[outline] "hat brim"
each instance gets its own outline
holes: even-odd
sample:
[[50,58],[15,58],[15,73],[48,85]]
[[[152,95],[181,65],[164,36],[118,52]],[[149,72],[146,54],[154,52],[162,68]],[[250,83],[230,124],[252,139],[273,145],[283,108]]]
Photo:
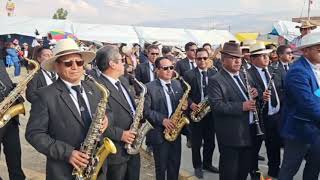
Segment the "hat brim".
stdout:
[[263,54],[267,54],[273,52],[271,51],[275,51],[271,49],[266,49],[264,50],[259,51],[252,53],[249,54],[252,55]]
[[241,50],[246,49],[250,50],[250,46],[240,46],[240,48]]
[[295,51],[305,49],[303,48],[313,47],[311,46],[319,45],[320,43],[320,42],[316,42],[318,43],[309,44],[301,46],[296,47],[295,50]]
[[224,51],[219,51],[223,54],[226,54],[232,56],[240,58],[245,57],[241,54],[238,54],[226,52]]
[[309,26],[295,26],[295,28],[304,29],[311,28],[311,30],[313,30],[317,28],[317,26],[316,25],[313,25]]
[[77,54],[81,55],[81,56],[84,61],[84,65],[82,66],[86,66],[88,64],[95,58],[96,54],[94,52],[88,51],[71,51],[73,52],[69,52],[61,54],[60,54],[49,59],[45,61],[41,64],[41,67],[46,70],[51,72],[55,72],[56,71],[54,67],[55,62],[57,59],[58,58],[67,55],[73,54]]

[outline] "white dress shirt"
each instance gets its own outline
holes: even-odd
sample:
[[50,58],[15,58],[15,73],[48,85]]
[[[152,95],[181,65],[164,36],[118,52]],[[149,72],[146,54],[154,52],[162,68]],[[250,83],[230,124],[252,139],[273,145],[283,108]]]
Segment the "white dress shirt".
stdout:
[[193,69],[192,65],[192,63],[195,69],[197,67],[197,63],[196,65],[195,61],[188,59],[189,61],[189,66],[191,71]]
[[117,84],[116,86],[116,82],[118,82],[119,81],[121,85],[122,92],[124,93],[126,100],[128,103],[133,114],[134,116],[135,112],[135,109],[133,105],[129,94],[126,90],[122,85],[120,80],[118,78],[118,80],[106,75],[102,73],[102,75],[108,79],[113,85],[117,90],[119,90]]
[[[200,84],[201,88],[200,86],[201,90],[201,101],[205,98],[204,95],[204,91],[203,93],[204,87],[204,86],[202,82],[204,81],[202,81],[203,77],[202,72],[203,71],[205,70],[201,70],[199,67],[198,69],[200,73],[200,82],[201,86]],[[207,86],[208,84],[208,77],[207,75],[206,80]],[[208,73],[208,70],[205,71]]]
[[155,68],[151,62],[147,62],[149,63],[149,70],[150,78],[150,82],[154,80],[155,79],[154,72],[154,68]]
[[[224,67],[224,69],[231,77],[238,87],[238,88],[245,99],[247,101],[249,100],[247,96],[243,91],[241,87],[238,83],[238,82],[234,77],[235,75],[240,77],[240,73],[239,75],[239,72],[235,73],[232,73],[227,70]],[[251,111],[249,111],[249,124],[253,124],[254,123],[253,116],[253,112]],[[244,83],[243,81],[242,83],[241,77],[240,79],[240,80],[243,86],[246,87]]]
[[[273,115],[277,113],[278,111],[279,113],[280,107],[280,102],[277,91],[275,87],[274,82],[272,82],[272,84],[275,94],[277,102],[278,102],[276,107],[273,107],[271,104],[271,100],[268,101],[268,115]],[[268,85],[265,73],[262,68],[260,68],[256,66],[255,66],[259,73],[261,78],[262,78],[265,88],[266,90],[268,87]],[[268,70],[268,68],[266,68],[267,74],[270,78],[271,81],[271,77],[270,74]]]
[[70,94],[70,96],[76,106],[77,109],[81,117],[81,115],[80,108],[77,97],[77,93],[73,88],[72,90],[72,86],[80,85],[80,86],[82,90],[81,95],[82,95],[84,99],[90,115],[92,118],[91,111],[89,101],[85,91],[82,86],[81,83],[77,84],[71,84],[71,83],[66,81],[62,79],[61,79],[66,85],[69,90]]
[[[168,94],[169,90],[168,87],[165,85],[169,83],[172,85],[170,80],[168,81],[167,81],[160,79],[160,82],[162,86],[165,93],[166,100],[168,111],[168,117],[170,117],[173,112],[173,108],[172,107],[169,92]],[[173,89],[172,90],[171,88],[172,92],[174,92]]]
[[320,64],[316,65],[312,64],[305,56],[305,58],[309,64],[316,78],[318,85],[319,87],[320,83]]
[[[49,85],[53,83],[52,79],[50,78],[52,77],[49,77],[51,74],[52,73],[43,69],[41,69],[41,70],[43,74],[47,85]],[[56,74],[56,80],[58,76]]]

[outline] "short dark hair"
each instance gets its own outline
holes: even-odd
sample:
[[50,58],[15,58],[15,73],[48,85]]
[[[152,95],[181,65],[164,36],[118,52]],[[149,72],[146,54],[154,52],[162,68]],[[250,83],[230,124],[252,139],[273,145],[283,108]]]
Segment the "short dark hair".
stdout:
[[155,49],[160,50],[158,46],[157,45],[153,45],[153,44],[149,46],[148,46],[147,50],[148,54],[151,50],[151,49]]
[[43,50],[48,50],[52,51],[49,46],[43,46],[39,47],[36,51],[36,58],[39,58],[41,55]]
[[211,48],[212,47],[210,43],[205,43],[205,45],[204,43],[202,47],[204,48],[205,46],[209,46]]
[[162,51],[163,56],[164,55],[172,51],[172,48],[168,46],[163,46]]
[[287,48],[291,48],[290,47],[289,45],[280,45],[277,49],[276,53],[279,55],[285,54],[284,53]]
[[97,51],[95,59],[96,63],[97,66],[100,71],[103,72],[110,67],[110,61],[115,60],[115,54],[116,54],[120,53],[118,48],[114,46],[104,46]]
[[189,42],[185,44],[185,51],[188,51],[189,50],[191,46],[196,45],[194,42]]
[[196,50],[196,54],[197,56],[198,52],[203,52],[203,51],[207,53],[209,57],[209,53],[207,49],[203,48],[199,48]]
[[155,67],[159,69],[160,69],[161,66],[160,65],[161,61],[165,59],[167,59],[171,61],[171,60],[166,57],[158,57],[155,61]]

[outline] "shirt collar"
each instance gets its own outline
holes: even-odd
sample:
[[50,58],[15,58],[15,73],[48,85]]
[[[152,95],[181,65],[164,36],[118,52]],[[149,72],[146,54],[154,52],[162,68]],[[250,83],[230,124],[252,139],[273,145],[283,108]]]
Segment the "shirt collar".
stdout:
[[290,63],[286,62],[287,63],[280,61],[280,62],[284,67],[284,65],[288,65]]
[[115,85],[118,80],[119,82],[119,79],[115,79],[107,75],[102,73],[102,75],[106,78],[114,85]]
[[171,85],[171,80],[166,81],[159,78],[160,82],[163,87],[166,87],[166,84],[170,83]]
[[194,63],[194,60],[192,60],[188,58],[189,63]]
[[73,84],[64,80],[61,78],[61,79],[65,84],[70,91],[72,88],[72,86],[80,85],[81,87],[81,82],[80,82],[77,84]]
[[239,71],[235,73],[232,73],[227,70],[228,69],[223,68],[232,78],[236,75],[237,76],[239,76]]
[[315,65],[310,62],[306,57],[304,57],[309,64],[310,66],[313,70],[320,71],[320,65]]

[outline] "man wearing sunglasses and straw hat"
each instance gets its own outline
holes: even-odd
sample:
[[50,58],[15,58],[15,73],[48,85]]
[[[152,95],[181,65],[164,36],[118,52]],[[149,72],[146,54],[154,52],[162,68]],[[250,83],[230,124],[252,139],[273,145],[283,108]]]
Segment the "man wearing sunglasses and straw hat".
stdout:
[[[100,92],[92,82],[86,81],[81,81],[84,71],[84,66],[90,62],[95,58],[95,52],[80,51],[78,46],[71,38],[58,41],[53,51],[54,56],[43,63],[42,66],[45,70],[55,72],[59,75],[59,79],[52,84],[37,91],[36,94],[37,100],[33,102],[26,130],[26,139],[35,149],[47,157],[46,170],[46,179],[57,180],[59,179],[68,180],[74,179],[72,172],[73,168],[79,169],[81,167],[86,167],[89,158],[88,155],[79,151],[80,146],[85,138],[93,117],[93,113],[96,111],[97,105],[101,98]],[[109,118],[105,117],[102,128],[99,130],[102,132],[106,129]]]
[[286,102],[284,112],[284,123],[282,131],[282,135],[285,140],[285,145],[282,165],[280,171],[279,180],[292,180],[304,159],[306,160],[303,176],[303,180],[318,180],[320,169],[320,88],[320,36],[320,32],[315,33],[310,33],[302,38],[301,45],[297,48],[303,52],[303,54],[298,60],[293,63],[288,72],[285,81],[285,93]]

